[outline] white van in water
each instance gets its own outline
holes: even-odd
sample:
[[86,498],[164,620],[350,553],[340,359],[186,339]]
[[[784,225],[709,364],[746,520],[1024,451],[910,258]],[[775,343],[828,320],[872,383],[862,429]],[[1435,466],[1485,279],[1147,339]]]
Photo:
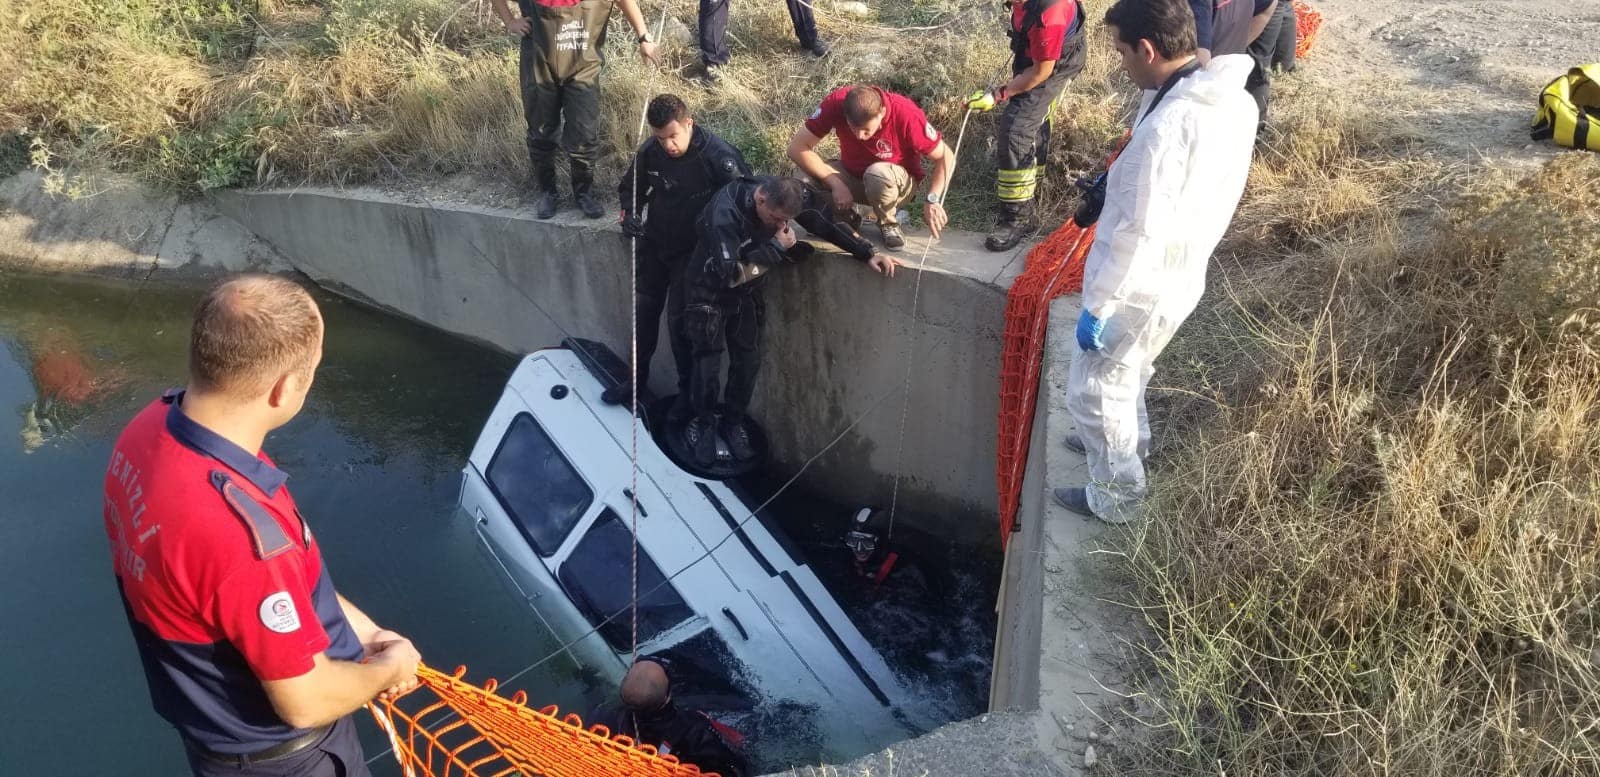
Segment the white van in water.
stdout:
[[[668,659],[679,696],[735,695],[754,705],[766,701],[799,704],[825,714],[843,714],[867,737],[880,738],[889,730],[911,733],[898,707],[907,700],[900,682],[807,566],[798,562],[780,533],[763,521],[726,483],[692,476],[673,463],[653,440],[643,418],[638,425],[638,652]],[[568,339],[561,347],[536,352],[522,359],[475,445],[464,474],[460,504],[487,549],[532,608],[577,663],[616,684],[627,669],[632,647],[631,415],[628,407],[603,405],[600,392],[627,371],[621,360],[596,342]]]

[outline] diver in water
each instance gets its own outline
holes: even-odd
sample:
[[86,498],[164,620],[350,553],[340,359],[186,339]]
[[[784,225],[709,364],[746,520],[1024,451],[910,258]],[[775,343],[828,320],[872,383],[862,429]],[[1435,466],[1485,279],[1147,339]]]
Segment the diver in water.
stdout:
[[671,755],[706,772],[715,772],[725,777],[742,777],[752,773],[749,762],[733,741],[738,735],[702,712],[679,709],[673,702],[670,679],[663,664],[642,657],[630,668],[620,688],[620,706],[601,706],[591,713],[588,720],[591,725],[604,725],[615,735],[629,736],[637,743],[653,745],[660,754]]
[[851,553],[856,576],[869,581],[875,586],[880,586],[890,575],[899,559],[899,553],[890,549],[885,536],[883,512],[873,507],[861,507],[853,514],[844,537],[844,544]]

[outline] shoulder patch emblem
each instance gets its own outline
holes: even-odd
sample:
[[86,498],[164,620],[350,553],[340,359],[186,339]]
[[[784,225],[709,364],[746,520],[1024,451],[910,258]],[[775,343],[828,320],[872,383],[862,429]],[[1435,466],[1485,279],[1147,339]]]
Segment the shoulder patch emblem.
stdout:
[[930,140],[938,140],[938,133],[934,126],[929,122],[925,122],[924,132],[926,137]]
[[300,628],[300,619],[290,595],[285,590],[271,594],[263,599],[259,607],[258,614],[261,621],[266,628],[277,633],[292,633]]
[[722,159],[721,166],[726,173],[730,175],[736,176],[738,172],[737,165],[734,159],[730,157]]

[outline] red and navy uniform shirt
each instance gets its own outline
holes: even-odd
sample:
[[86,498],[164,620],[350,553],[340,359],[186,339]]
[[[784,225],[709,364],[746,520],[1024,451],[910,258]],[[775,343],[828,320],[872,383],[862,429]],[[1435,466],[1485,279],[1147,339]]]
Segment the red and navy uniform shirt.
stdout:
[[1061,60],[1068,36],[1076,32],[1081,20],[1077,0],[1028,0],[1011,3],[1011,27],[1018,72],[1038,62]]
[[831,132],[837,131],[840,148],[840,161],[848,174],[856,178],[862,178],[867,167],[878,162],[891,162],[905,168],[914,179],[920,181],[923,177],[922,157],[934,151],[941,141],[941,135],[927,119],[921,108],[909,98],[874,87],[882,99],[886,113],[878,131],[865,141],[856,138],[845,117],[844,106],[846,96],[853,87],[846,86],[838,89],[828,95],[805,123],[806,129],[815,137],[824,138]]
[[118,584],[157,712],[195,744],[224,753],[252,753],[301,734],[278,718],[260,683],[305,675],[318,652],[336,660],[361,660],[364,649],[341,609],[318,547],[285,486],[286,476],[265,455],[251,454],[187,417],[181,410],[182,392],[170,392],[141,411],[125,428],[113,451],[104,486],[104,517]]

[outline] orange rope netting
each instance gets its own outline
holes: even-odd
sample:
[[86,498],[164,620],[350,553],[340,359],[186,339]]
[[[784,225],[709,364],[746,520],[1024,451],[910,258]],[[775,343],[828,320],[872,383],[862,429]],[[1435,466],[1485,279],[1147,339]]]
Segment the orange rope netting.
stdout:
[[1081,228],[1071,219],[1029,251],[1023,273],[1015,280],[1008,294],[1003,341],[997,455],[997,483],[999,494],[1001,541],[1008,542],[1016,515],[1031,434],[1043,356],[1044,334],[1048,319],[1049,302],[1059,296],[1081,290],[1085,257],[1094,239],[1094,227]]
[[1323,22],[1323,16],[1306,2],[1302,0],[1292,0],[1296,18],[1297,33],[1296,54],[1297,58],[1306,56],[1311,49]]
[[373,702],[368,706],[381,728],[387,732],[405,777],[509,777],[513,775],[542,775],[546,777],[690,777],[696,775],[717,776],[658,753],[652,745],[637,745],[626,736],[614,736],[603,726],[586,727],[575,713],[560,717],[554,705],[536,711],[526,706],[526,694],[520,690],[509,699],[496,694],[497,681],[490,679],[482,688],[463,681],[464,666],[450,676],[425,666],[419,669],[420,687],[395,700]]

